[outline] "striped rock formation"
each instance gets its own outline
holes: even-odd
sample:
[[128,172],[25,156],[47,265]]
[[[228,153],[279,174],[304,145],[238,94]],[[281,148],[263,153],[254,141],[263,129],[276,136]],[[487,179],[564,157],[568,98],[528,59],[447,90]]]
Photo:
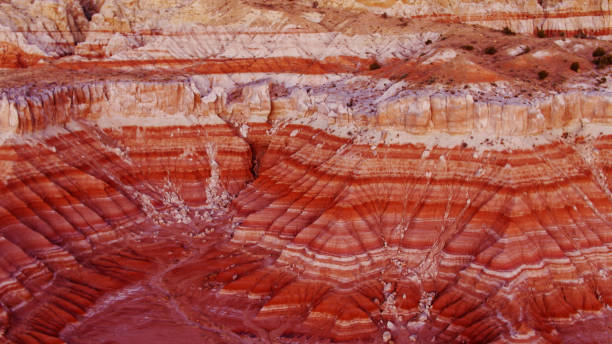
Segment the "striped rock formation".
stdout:
[[480,1],[463,1],[377,0],[331,0],[330,5],[346,8],[367,9],[376,13],[413,18],[419,18],[424,17],[442,21],[475,24],[500,29],[507,27],[515,31],[525,33],[536,33],[540,31],[554,35],[574,35],[578,33],[602,36],[610,36],[611,24],[611,9],[608,1],[587,1],[581,0],[565,1],[561,0],[545,1],[511,1],[501,2],[492,0]]
[[[593,51],[600,46],[609,55],[612,44],[604,40],[512,35],[467,23],[528,32],[607,34],[609,17],[608,3],[567,1],[518,2],[300,1],[212,1],[4,1],[0,23],[7,29],[0,38],[0,216],[0,343],[521,343],[605,343],[612,331],[612,79],[606,63],[593,63]],[[494,54],[483,53],[489,45],[497,48]]]

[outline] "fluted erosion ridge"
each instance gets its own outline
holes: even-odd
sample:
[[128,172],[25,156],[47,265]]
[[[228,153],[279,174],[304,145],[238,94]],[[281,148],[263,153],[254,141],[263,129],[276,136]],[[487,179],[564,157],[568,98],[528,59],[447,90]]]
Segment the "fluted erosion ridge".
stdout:
[[[467,92],[412,91],[403,89],[401,83],[370,93],[371,99],[366,102],[355,100],[352,91],[358,82],[362,86],[363,80],[349,77],[330,81],[323,77],[314,77],[309,80],[299,81],[276,78],[257,79],[257,74],[242,79],[243,85],[225,90],[223,77],[199,76],[180,81],[115,81],[75,84],[39,89],[26,87],[0,92],[0,133],[31,133],[79,119],[91,120],[104,127],[126,125],[155,126],[203,124],[225,124],[224,119],[236,126],[252,122],[308,122],[325,121],[325,126],[334,125],[339,128],[338,135],[347,135],[346,130],[352,125],[360,128],[387,129],[391,133],[427,134],[433,132],[442,132],[452,134],[480,134],[493,136],[515,136],[539,134],[549,130],[591,123],[612,124],[612,93],[605,91],[575,91],[529,99],[515,98],[511,100],[495,99],[473,100],[480,94]],[[335,99],[328,99],[332,83],[335,90]]]
[[[515,106],[492,101],[468,102],[471,94],[395,94],[392,86],[373,91],[350,106],[350,84],[362,79],[349,76],[262,77],[258,74],[180,76],[173,79],[131,80],[125,77],[4,89],[0,105],[3,142],[0,148],[0,248],[3,253],[0,269],[0,327],[9,342],[119,342],[157,338],[188,342],[203,337],[220,342],[242,342],[254,336],[282,342],[352,341],[441,342],[587,342],[607,339],[612,300],[611,261],[612,172],[609,93],[559,94]],[[333,98],[328,83],[336,84]]]
[[0,129],[6,133],[31,133],[79,119],[85,119],[97,122],[102,126],[110,125],[115,121],[117,125],[125,125],[130,123],[134,125],[149,126],[186,125],[197,124],[199,120],[212,123],[225,123],[217,117],[201,117],[209,114],[203,106],[198,91],[193,89],[188,82],[145,82],[117,81],[63,86],[47,89],[35,90],[19,89],[0,95]]

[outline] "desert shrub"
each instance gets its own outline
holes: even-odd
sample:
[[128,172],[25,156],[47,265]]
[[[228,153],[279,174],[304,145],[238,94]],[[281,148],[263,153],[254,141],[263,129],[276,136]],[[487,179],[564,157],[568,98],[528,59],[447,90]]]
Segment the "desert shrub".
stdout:
[[610,54],[608,54],[597,58],[593,61],[595,65],[597,65],[598,68],[602,68],[612,65],[612,55]]
[[319,4],[318,1],[314,1],[312,4],[312,8],[317,8]]
[[603,47],[598,47],[593,51],[592,56],[595,57],[600,57],[605,55],[606,53],[605,49],[601,48]]
[[548,77],[549,73],[547,71],[543,70],[542,70],[538,72],[538,77],[541,81],[542,80]]
[[538,29],[536,33],[537,37],[542,38],[548,37],[547,36],[547,35],[545,31],[541,29]]
[[432,40],[428,39],[425,43],[427,45],[428,45],[432,44]]
[[579,62],[574,62],[570,65],[570,69],[576,72],[578,72],[578,71],[580,67]]
[[371,65],[370,63],[369,69],[372,70],[376,70],[381,68],[381,65],[377,62],[379,61],[374,61]]
[[496,53],[497,51],[497,50],[494,46],[490,46],[486,48],[485,47],[484,52],[485,54],[492,55]]
[[579,30],[575,35],[575,38],[580,38],[584,39],[588,37],[587,36],[584,32],[583,30]]
[[463,45],[462,44],[461,49],[465,50],[470,51],[474,50],[474,47],[471,45]]
[[514,32],[507,26],[502,29],[502,33],[505,35],[515,35],[515,32]]

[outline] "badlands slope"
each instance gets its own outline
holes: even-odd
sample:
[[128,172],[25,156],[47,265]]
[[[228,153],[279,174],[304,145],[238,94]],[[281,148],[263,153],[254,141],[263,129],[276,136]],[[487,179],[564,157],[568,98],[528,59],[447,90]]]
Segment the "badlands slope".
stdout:
[[[0,9],[0,343],[599,343],[608,340],[612,331],[612,77],[606,64],[595,65],[592,53],[598,47],[609,53],[610,8],[607,1],[251,1],[3,0]],[[503,34],[503,26],[520,34]]]

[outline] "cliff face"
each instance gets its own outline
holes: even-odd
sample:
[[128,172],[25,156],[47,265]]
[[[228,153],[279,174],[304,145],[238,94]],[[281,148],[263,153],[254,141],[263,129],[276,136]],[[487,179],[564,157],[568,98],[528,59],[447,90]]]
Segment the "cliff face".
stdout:
[[[545,38],[509,34],[459,23],[470,22],[528,32],[542,25],[561,25],[568,34],[577,27],[595,34],[583,20],[608,21],[607,2],[515,2],[307,1],[280,2],[220,1],[125,1],[3,2],[10,11],[0,21],[13,24],[0,60],[4,68],[0,74],[0,343],[195,343],[289,343],[364,342],[590,343],[608,340],[612,315],[612,92],[608,66],[593,62],[594,49],[612,50],[610,42],[584,38]],[[38,24],[47,30],[33,33]]]
[[37,61],[29,61],[24,58],[28,56],[45,57],[56,57],[74,53],[74,45],[85,38],[84,32],[87,28],[88,24],[81,5],[79,1],[73,0],[43,1],[31,1],[3,0],[0,4],[0,8],[3,14],[0,18],[0,46],[4,51],[3,55],[10,53],[23,55],[24,59],[12,64],[0,58],[0,67],[9,66],[22,66],[31,64]]
[[347,8],[366,9],[382,14],[415,18],[426,17],[442,21],[467,23],[481,25],[498,29],[508,27],[517,32],[528,33],[535,33],[539,30],[556,35],[563,33],[567,35],[573,35],[579,32],[592,35],[610,36],[611,20],[610,4],[608,0],[541,1],[506,1],[502,2],[490,0],[480,1],[430,1],[408,0],[395,1],[343,0],[322,1],[333,6]]
[[[419,106],[424,112],[417,115],[393,104],[419,104],[433,98],[402,98],[381,106],[366,124],[339,111],[332,116],[333,101],[321,103],[316,92],[306,92],[316,81],[282,91],[273,80],[244,80],[246,84],[225,90],[215,77],[199,76],[176,81],[111,81],[39,88],[22,87],[5,91],[2,103],[4,142],[2,150],[2,235],[6,260],[2,296],[5,335],[13,341],[48,340],[55,335],[69,342],[85,336],[103,341],[113,337],[116,313],[128,323],[145,312],[152,318],[150,326],[169,320],[165,331],[179,331],[185,320],[161,318],[169,305],[156,299],[160,289],[173,295],[172,312],[183,312],[190,321],[212,321],[196,333],[224,330],[220,333],[276,333],[279,319],[286,321],[280,332],[318,340],[380,340],[388,331],[393,337],[445,341],[556,341],[574,337],[576,324],[596,325],[609,319],[610,290],[609,217],[612,212],[612,196],[607,182],[612,175],[611,135],[607,125],[609,110],[605,107],[558,96],[533,103],[540,108],[574,104],[541,118],[540,135],[520,138],[535,128],[509,124],[534,110],[499,111],[512,135],[481,123],[454,106],[436,113],[437,105]],[[155,306],[123,309],[123,302],[94,306],[99,297],[134,281],[142,281],[134,292]],[[396,116],[424,116],[424,126],[383,122]],[[606,333],[593,330],[589,340],[605,338]],[[548,129],[565,127],[566,135],[557,136]],[[454,104],[456,95],[432,101]],[[91,332],[102,323],[109,330]],[[607,99],[605,95],[591,96],[596,102]],[[138,338],[155,335],[145,330]],[[450,119],[437,123],[438,115]]]
[[[281,94],[275,93],[275,88],[283,87],[284,79],[261,79],[231,90],[224,89],[211,77],[202,76],[194,80],[171,82],[139,82],[127,81],[87,83],[37,90],[18,89],[0,94],[0,129],[5,133],[33,133],[54,125],[62,125],[78,119],[87,119],[104,125],[134,125],[153,126],[225,123],[224,119],[235,124],[253,122],[322,120],[331,125],[347,128],[353,126],[381,131],[391,141],[390,133],[415,134],[439,133],[514,136],[541,134],[552,129],[593,123],[611,124],[612,100],[610,92],[574,92],[547,96],[529,100],[517,98],[509,102],[495,101],[475,101],[472,92],[449,94],[441,92],[414,92],[390,88],[367,108],[349,104],[354,95],[338,90],[337,99],[326,99],[331,88],[324,78],[319,78],[321,90],[306,92],[318,85],[314,83],[295,83]],[[213,85],[211,89],[200,91],[196,83]],[[349,80],[339,87],[350,87],[354,80]],[[337,135],[348,135],[339,131]]]

